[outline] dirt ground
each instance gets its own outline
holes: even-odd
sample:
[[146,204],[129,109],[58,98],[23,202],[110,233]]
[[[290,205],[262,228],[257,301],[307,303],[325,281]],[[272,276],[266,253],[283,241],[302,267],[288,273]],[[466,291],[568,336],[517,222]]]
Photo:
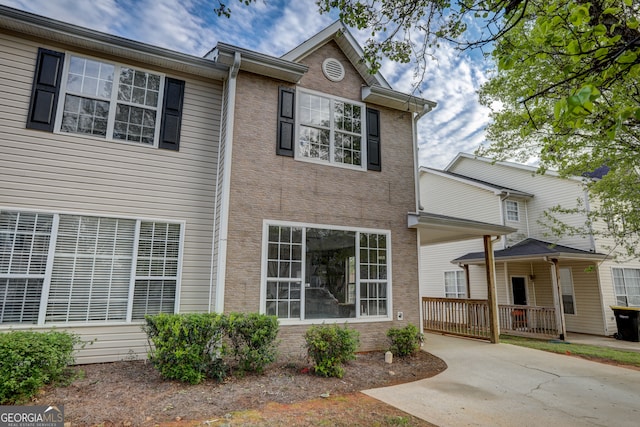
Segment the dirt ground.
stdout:
[[415,356],[404,359],[395,358],[392,365],[385,363],[383,352],[357,354],[357,360],[347,363],[345,376],[341,379],[316,377],[312,372],[310,363],[304,358],[282,360],[268,367],[264,374],[228,378],[224,382],[208,381],[195,385],[163,380],[150,363],[141,360],[77,366],[79,377],[68,386],[44,389],[31,404],[37,405],[64,405],[65,421],[72,426],[110,425],[139,426],[248,425],[265,426],[280,425],[284,426],[343,425],[393,426],[397,425],[430,426],[425,422],[358,392],[362,390],[397,384],[430,377],[446,370],[446,364],[440,359],[422,350]]

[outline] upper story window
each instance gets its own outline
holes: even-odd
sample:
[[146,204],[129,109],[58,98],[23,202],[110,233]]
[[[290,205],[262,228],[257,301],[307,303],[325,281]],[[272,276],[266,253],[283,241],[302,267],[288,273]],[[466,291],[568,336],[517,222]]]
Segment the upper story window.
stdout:
[[516,222],[520,221],[519,204],[519,202],[510,200],[506,200],[505,203],[506,217],[507,221],[511,221]]
[[362,103],[307,90],[279,87],[276,154],[321,163],[351,168],[351,169],[381,171],[382,163],[380,111],[367,107]]
[[363,151],[364,129],[364,106],[359,103],[339,99],[324,95],[300,91],[298,98],[299,117],[298,126],[298,147],[297,156],[337,164],[350,165],[362,168],[364,155]]
[[185,82],[156,73],[119,64],[81,56],[71,53],[67,54],[40,48],[38,52],[26,127],[43,131],[76,134],[109,140],[120,141],[178,151],[180,139]]
[[119,65],[68,54],[68,61],[63,88],[62,113],[59,119],[59,130],[63,132],[83,134],[155,146],[159,132],[158,112],[162,95],[162,75]]

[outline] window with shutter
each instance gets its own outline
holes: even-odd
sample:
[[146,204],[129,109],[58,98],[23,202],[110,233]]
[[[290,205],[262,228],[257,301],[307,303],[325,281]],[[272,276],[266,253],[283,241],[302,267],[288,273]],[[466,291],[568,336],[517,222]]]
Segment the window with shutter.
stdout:
[[177,79],[166,78],[163,74],[144,70],[117,63],[86,57],[72,53],[67,54],[40,49],[38,54],[27,127],[40,130],[53,131],[150,146],[178,151],[185,82]]
[[142,320],[146,314],[156,314],[162,312],[174,312],[178,289],[181,235],[181,225],[176,223],[74,215],[0,211],[0,324],[23,323],[39,324],[95,323],[122,322]]
[[277,140],[276,154],[314,162],[323,163],[362,170],[366,169],[380,171],[381,167],[379,111],[368,108],[362,103],[303,89],[294,90],[286,87],[280,87],[279,94]]

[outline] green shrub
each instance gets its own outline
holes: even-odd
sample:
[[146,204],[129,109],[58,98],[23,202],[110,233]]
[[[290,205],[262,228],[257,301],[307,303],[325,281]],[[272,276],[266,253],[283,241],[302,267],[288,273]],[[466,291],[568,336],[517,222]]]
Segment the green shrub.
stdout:
[[276,339],[279,325],[276,317],[257,314],[232,314],[228,316],[212,313],[211,314],[162,314],[145,317],[146,323],[143,328],[150,342],[149,359],[164,378],[196,384],[207,378],[222,380],[233,368],[240,373],[251,372],[263,372],[264,368],[276,359]]
[[353,329],[348,329],[346,325],[342,328],[337,325],[320,325],[309,328],[305,334],[306,347],[309,357],[313,360],[315,373],[320,376],[341,378],[344,374],[343,363],[355,359],[355,352],[359,344],[359,333]]
[[226,317],[214,313],[208,314],[161,314],[150,316],[145,316],[146,323],[143,328],[152,344],[149,354],[149,360],[165,379],[173,379],[194,384],[199,383],[207,377],[222,379],[226,374],[226,368],[222,358],[224,354],[223,337],[226,331]]
[[277,343],[276,339],[278,334],[279,325],[277,317],[263,315],[255,313],[246,314],[238,313],[231,313],[228,318],[228,333],[232,354],[235,359],[237,369],[240,373],[249,372],[253,372],[262,373],[267,365],[274,362],[277,356]]
[[415,354],[420,348],[421,344],[423,341],[423,335],[414,324],[409,324],[402,328],[392,328],[387,331],[387,336],[391,342],[390,351],[396,356],[403,357]]
[[0,404],[20,403],[32,397],[44,384],[52,384],[68,378],[67,367],[74,363],[73,351],[75,345],[81,342],[77,335],[60,331],[41,332],[23,331],[12,331],[0,334]]

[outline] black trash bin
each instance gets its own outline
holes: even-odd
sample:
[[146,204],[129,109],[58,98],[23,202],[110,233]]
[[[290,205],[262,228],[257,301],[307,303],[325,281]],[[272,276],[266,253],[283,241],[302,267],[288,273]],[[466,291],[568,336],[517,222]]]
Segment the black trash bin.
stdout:
[[640,342],[640,327],[639,323],[640,313],[640,308],[633,307],[611,306],[611,308],[614,312],[618,331],[617,338],[622,340],[636,342]]

